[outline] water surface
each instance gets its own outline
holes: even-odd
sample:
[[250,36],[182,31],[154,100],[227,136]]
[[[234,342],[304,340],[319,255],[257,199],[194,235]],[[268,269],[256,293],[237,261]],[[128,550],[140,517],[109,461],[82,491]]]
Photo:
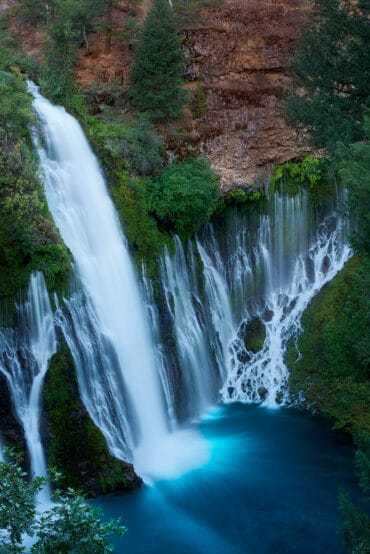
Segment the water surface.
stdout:
[[97,502],[107,517],[122,517],[128,531],[125,536],[116,540],[116,553],[135,554],[239,554],[256,553],[287,554],[291,553],[310,554],[343,553],[339,531],[337,501],[339,487],[344,487],[357,494],[353,465],[353,449],[342,434],[333,432],[327,421],[291,409],[271,410],[236,404],[220,408],[199,424],[210,448],[210,460],[207,465],[175,480],[161,481],[128,494],[101,498]]

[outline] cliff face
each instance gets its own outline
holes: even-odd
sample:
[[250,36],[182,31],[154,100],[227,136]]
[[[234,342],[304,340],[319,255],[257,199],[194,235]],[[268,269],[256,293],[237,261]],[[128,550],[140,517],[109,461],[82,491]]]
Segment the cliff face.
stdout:
[[[195,117],[187,113],[183,119],[167,129],[161,128],[170,149],[181,157],[188,155],[204,155],[220,177],[222,188],[226,190],[240,186],[256,188],[264,183],[275,165],[308,152],[307,146],[294,129],[290,128],[279,113],[279,107],[282,96],[289,89],[291,81],[288,71],[289,60],[293,55],[298,35],[309,17],[310,0],[224,0],[202,8],[198,18],[181,32],[188,57],[187,77],[190,81],[187,86],[191,91],[201,84],[206,96],[206,107],[201,116]],[[143,19],[150,5],[150,0],[145,0],[141,5],[134,7],[123,1],[116,4],[113,10],[114,29],[110,53],[106,52],[104,34],[96,33],[88,37],[88,48],[82,47],[78,54],[75,74],[76,80],[84,89],[98,83],[97,101],[103,104],[111,82],[115,82],[122,94],[121,104],[128,113],[129,105],[125,94],[132,62],[132,43],[127,39],[122,41],[122,31],[133,14],[138,22]],[[17,33],[26,49],[39,57],[44,36],[41,30],[30,30],[17,26]],[[171,132],[177,127],[181,132]]]
[[272,165],[283,162],[299,154],[303,148],[295,130],[289,127],[279,113],[280,98],[289,88],[291,80],[288,74],[288,63],[294,51],[297,38],[308,17],[309,3],[305,0],[227,0],[221,4],[203,9],[197,26],[184,30],[184,42],[189,55],[189,77],[202,83],[207,97],[207,108],[202,117],[195,120],[193,124],[197,152],[205,156],[220,177],[224,189],[261,183],[271,171]]

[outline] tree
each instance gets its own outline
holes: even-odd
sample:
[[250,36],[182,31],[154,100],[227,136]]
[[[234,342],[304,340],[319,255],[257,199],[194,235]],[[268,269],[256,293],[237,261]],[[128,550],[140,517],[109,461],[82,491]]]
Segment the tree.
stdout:
[[[37,478],[27,479],[27,475],[19,466],[18,460],[11,454],[10,462],[0,462],[0,554],[6,554],[23,552],[22,541],[22,535],[36,536],[36,541],[31,549],[32,554],[48,554],[53,553],[64,554],[104,554],[113,552],[113,547],[108,541],[108,536],[113,533],[122,535],[126,530],[117,519],[103,523],[99,518],[99,511],[86,503],[81,495],[72,489],[68,489],[66,494],[56,491],[54,497],[55,504],[45,512],[39,513],[35,504],[35,496],[45,483],[45,479]],[[60,478],[60,474],[55,477]]]
[[28,482],[25,479],[27,475],[19,466],[15,457],[8,463],[0,462],[0,534],[1,540],[0,549],[0,553],[3,554],[22,552],[21,543],[23,533],[32,533],[36,513],[35,502],[35,494],[39,491],[43,484],[43,479],[34,479]]
[[187,159],[178,163],[174,163],[167,167],[153,184],[152,211],[154,215],[166,229],[185,237],[193,235],[201,225],[206,223],[215,210],[220,194],[219,183],[217,177],[204,159],[194,159]]
[[49,554],[53,552],[60,554],[106,554],[114,551],[107,538],[109,534],[116,533],[121,535],[125,532],[125,528],[116,519],[104,524],[99,518],[99,511],[91,507],[86,503],[81,495],[72,489],[68,489],[67,494],[63,495],[57,491],[55,498],[56,504],[50,509],[42,514],[38,520],[35,528],[38,539],[31,550],[32,554]]
[[167,0],[154,0],[153,6],[146,17],[135,52],[135,58],[131,75],[133,83],[131,87],[131,94],[132,104],[134,108],[148,117],[155,120],[163,120],[178,117],[181,113],[185,98],[185,93],[181,88],[182,80],[181,76],[185,65],[180,39],[177,33],[172,11]]
[[343,151],[345,161],[345,165],[341,172],[344,183],[348,188],[349,194],[349,206],[351,213],[355,220],[356,228],[352,235],[352,243],[356,251],[365,252],[370,256],[370,215],[369,211],[370,199],[370,128],[370,110],[367,110],[363,127],[366,140],[353,144],[348,148]]
[[348,143],[354,142],[362,138],[362,111],[364,106],[370,107],[369,83],[370,77],[370,30],[369,19],[370,3],[360,1],[355,8],[353,3],[346,0],[316,0],[314,14],[310,25],[302,36],[294,58],[292,68],[295,79],[295,89],[285,102],[285,111],[289,120],[298,126],[309,130],[311,138],[316,145],[327,148],[331,152],[336,151],[337,142]]

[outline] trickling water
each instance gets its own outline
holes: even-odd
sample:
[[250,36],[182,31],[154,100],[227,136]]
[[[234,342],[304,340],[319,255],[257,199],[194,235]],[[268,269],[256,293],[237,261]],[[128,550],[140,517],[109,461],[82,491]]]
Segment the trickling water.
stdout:
[[42,175],[49,208],[64,241],[75,258],[77,280],[81,282],[83,290],[76,291],[66,303],[70,316],[59,313],[59,323],[63,330],[75,361],[81,396],[92,418],[102,431],[112,452],[119,458],[133,461],[138,472],[145,476],[175,471],[171,466],[171,456],[175,467],[192,463],[187,452],[183,461],[178,461],[178,440],[182,443],[181,434],[172,434],[165,404],[166,388],[162,386],[155,362],[156,358],[145,316],[144,304],[140,296],[138,283],[114,207],[108,194],[100,168],[78,122],[61,107],[55,106],[42,97],[35,86],[29,85],[34,98],[34,108],[40,121],[43,146],[37,144]]
[[[18,329],[0,329],[0,371],[6,378],[16,414],[23,428],[30,457],[32,473],[38,476],[46,476],[46,463],[40,435],[40,407],[42,389],[50,358],[56,352],[57,342],[54,328],[53,317],[48,294],[42,272],[32,273],[26,300],[17,305]],[[39,497],[39,501],[47,501],[49,496],[48,489],[44,488]]]

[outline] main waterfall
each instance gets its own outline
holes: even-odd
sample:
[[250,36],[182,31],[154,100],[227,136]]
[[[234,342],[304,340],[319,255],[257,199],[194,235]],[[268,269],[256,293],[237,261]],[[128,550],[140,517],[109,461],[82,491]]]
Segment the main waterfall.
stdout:
[[58,310],[57,318],[74,358],[82,398],[93,420],[103,433],[113,454],[122,459],[132,461],[137,471],[145,477],[184,469],[193,463],[186,448],[179,454],[185,431],[175,431],[170,428],[171,421],[165,401],[166,396],[155,361],[155,354],[138,284],[119,222],[97,161],[78,122],[61,107],[53,105],[39,94],[36,86],[30,85],[34,100],[34,107],[40,122],[41,142],[35,137],[46,195],[50,211],[65,243],[71,251],[75,260],[76,290],[66,302],[67,316],[62,308]]

